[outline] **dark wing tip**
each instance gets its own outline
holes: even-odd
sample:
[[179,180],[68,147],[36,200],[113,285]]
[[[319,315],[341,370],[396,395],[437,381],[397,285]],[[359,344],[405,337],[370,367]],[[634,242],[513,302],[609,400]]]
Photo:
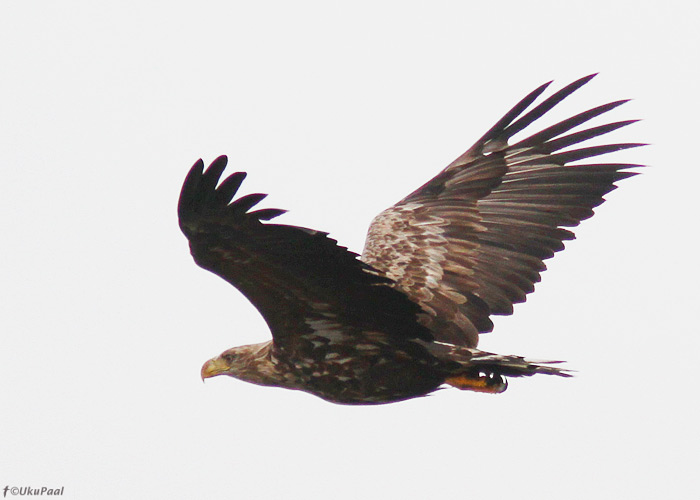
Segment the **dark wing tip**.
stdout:
[[509,125],[501,132],[506,141],[518,132],[522,130],[537,120],[562,101],[591,80],[597,74],[591,74],[575,81],[556,92],[541,103],[514,122]]
[[482,146],[500,136],[504,130],[536,100],[553,82],[552,80],[541,85],[530,93],[512,108],[493,126],[477,141],[476,146]]
[[239,222],[243,220],[257,221],[266,220],[279,216],[286,211],[278,209],[266,209],[248,213],[251,208],[268,195],[260,193],[250,194],[231,202],[247,175],[247,172],[236,172],[228,176],[220,184],[219,181],[228,163],[227,157],[223,155],[215,159],[205,170],[203,161],[199,159],[188,172],[182,188],[178,204],[178,214],[180,227],[188,237],[195,231],[195,227],[200,220],[205,217],[222,217],[221,222],[228,220]]
[[267,194],[261,193],[254,193],[242,197],[238,199],[229,205],[228,206],[228,210],[233,212],[242,213],[246,213],[254,206],[267,197]]
[[204,165],[203,161],[200,157],[193,165],[189,171],[182,186],[178,203],[178,218],[179,216],[181,227],[183,219],[185,219],[189,216],[191,212],[199,191],[200,182],[203,175]]
[[570,95],[593,79],[599,73],[594,73],[578,79],[553,94],[538,105],[526,113],[525,112],[530,106],[549,86],[553,80],[542,85],[530,93],[501,118],[486,134],[479,139],[473,148],[481,149],[486,147],[487,143],[494,140],[496,149],[504,146],[511,137],[534,122]]
[[247,215],[257,218],[259,220],[270,220],[283,214],[287,212],[286,210],[282,209],[276,209],[273,208],[269,209],[262,209],[252,212]]
[[211,178],[216,178],[218,182],[218,180],[225,169],[228,163],[228,159],[226,155],[221,155],[214,160],[209,166],[204,173],[204,176]]
[[599,72],[594,72],[577,80],[574,84],[581,82],[578,86],[580,87],[581,86],[587,83],[599,74]]

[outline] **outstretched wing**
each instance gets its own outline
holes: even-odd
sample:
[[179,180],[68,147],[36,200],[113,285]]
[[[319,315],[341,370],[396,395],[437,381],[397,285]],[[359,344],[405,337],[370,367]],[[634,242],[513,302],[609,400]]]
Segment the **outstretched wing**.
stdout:
[[345,331],[364,329],[384,332],[410,338],[432,339],[430,333],[415,320],[420,308],[391,285],[391,281],[358,259],[357,255],[340,246],[325,233],[304,228],[263,222],[285,213],[278,209],[249,210],[267,195],[251,194],[231,202],[246,175],[243,171],[232,174],[217,186],[228,160],[221,155],[205,171],[202,159],[196,162],[187,176],[182,189],[178,206],[179,225],[190,242],[191,253],[198,265],[218,275],[241,291],[261,313],[268,324],[276,341],[325,329],[341,328]]
[[433,332],[437,340],[476,347],[479,334],[493,330],[490,314],[511,315],[514,303],[524,302],[546,267],[543,262],[565,247],[562,241],[573,239],[575,234],[566,229],[593,215],[593,209],[604,201],[603,195],[616,188],[614,182],[636,174],[625,170],[638,165],[611,163],[575,164],[568,163],[642,144],[612,144],[562,151],[566,148],[625,126],[635,121],[615,122],[568,134],[570,130],[626,102],[618,101],[597,107],[556,124],[512,145],[509,140],[595,76],[591,75],[572,83],[527,112],[530,106],[550,83],[539,87],[520,102],[466,152],[426,184],[376,217],[369,229],[362,260],[385,273],[425,311],[420,320]]

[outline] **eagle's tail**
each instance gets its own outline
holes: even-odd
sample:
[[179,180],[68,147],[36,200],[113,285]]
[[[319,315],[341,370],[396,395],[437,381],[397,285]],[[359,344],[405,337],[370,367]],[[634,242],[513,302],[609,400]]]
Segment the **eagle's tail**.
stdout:
[[569,370],[553,366],[562,363],[561,361],[535,361],[520,356],[510,355],[499,355],[472,348],[434,342],[434,354],[441,359],[448,361],[449,371],[445,383],[463,390],[492,393],[501,393],[507,389],[507,381],[505,377],[514,377],[531,376],[537,374],[545,374],[566,377],[572,376]]

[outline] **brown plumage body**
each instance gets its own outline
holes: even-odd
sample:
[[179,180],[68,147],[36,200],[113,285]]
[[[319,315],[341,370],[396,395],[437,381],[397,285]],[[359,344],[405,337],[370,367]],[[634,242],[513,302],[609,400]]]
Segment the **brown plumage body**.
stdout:
[[428,394],[444,384],[480,392],[502,392],[506,387],[505,376],[527,376],[539,373],[567,376],[566,371],[546,363],[534,363],[521,357],[486,353],[476,348],[479,334],[492,330],[491,314],[511,314],[513,304],[524,301],[545,268],[543,261],[563,248],[563,241],[575,236],[563,226],[574,226],[593,214],[593,208],[603,202],[603,195],[615,188],[614,182],[635,174],[625,170],[637,165],[610,163],[568,165],[570,162],[640,145],[626,143],[558,151],[625,126],[633,121],[616,122],[566,134],[570,130],[622,104],[621,100],[586,111],[510,146],[507,141],[593,77],[575,81],[526,113],[527,109],[548,85],[543,85],[523,99],[463,155],[423,186],[376,217],[369,229],[365,250],[360,258],[319,231],[264,222],[284,213],[277,209],[249,210],[266,195],[252,194],[231,202],[246,174],[237,172],[218,184],[226,165],[226,157],[216,159],[205,172],[201,159],[193,166],[183,186],[178,209],[180,225],[188,239],[195,262],[233,284],[258,308],[272,331],[273,341],[230,349],[203,365],[202,378],[224,374],[253,383],[306,391],[332,402],[348,404],[374,404],[398,401]]

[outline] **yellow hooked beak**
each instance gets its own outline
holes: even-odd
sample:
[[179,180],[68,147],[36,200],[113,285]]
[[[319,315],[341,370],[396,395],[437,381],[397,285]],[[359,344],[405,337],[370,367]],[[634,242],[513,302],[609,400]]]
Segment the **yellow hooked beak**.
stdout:
[[230,367],[222,358],[218,357],[217,358],[213,358],[205,362],[201,370],[201,374],[202,380],[219,375],[226,372]]

